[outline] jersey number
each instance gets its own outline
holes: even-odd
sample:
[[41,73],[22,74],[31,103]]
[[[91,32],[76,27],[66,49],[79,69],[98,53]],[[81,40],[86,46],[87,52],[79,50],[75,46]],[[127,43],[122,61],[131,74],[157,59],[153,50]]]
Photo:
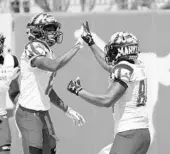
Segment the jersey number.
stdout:
[[56,77],[56,72],[55,72],[53,73],[52,73],[49,80],[48,85],[45,91],[45,95],[49,95],[50,92],[53,86],[53,82],[55,75]]
[[147,85],[146,80],[141,80],[139,84],[139,88],[137,102],[137,107],[144,106],[146,105],[147,97]]

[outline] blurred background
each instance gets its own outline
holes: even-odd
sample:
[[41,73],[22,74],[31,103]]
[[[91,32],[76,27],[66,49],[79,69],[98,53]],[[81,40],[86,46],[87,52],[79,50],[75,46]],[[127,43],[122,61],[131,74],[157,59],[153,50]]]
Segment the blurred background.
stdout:
[[95,12],[110,11],[125,10],[141,10],[166,9],[170,9],[170,0],[0,0],[0,12],[3,13],[25,13],[46,12]]

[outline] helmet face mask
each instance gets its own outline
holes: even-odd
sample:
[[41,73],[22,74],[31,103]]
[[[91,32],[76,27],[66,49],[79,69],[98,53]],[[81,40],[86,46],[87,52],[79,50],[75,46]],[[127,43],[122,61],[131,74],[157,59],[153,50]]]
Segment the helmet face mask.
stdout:
[[27,29],[28,39],[30,40],[34,40],[38,39],[43,41],[47,43],[49,46],[53,46],[56,43],[61,43],[63,39],[63,33],[60,31],[61,25],[53,16],[45,13],[41,13],[36,16],[32,18],[32,19],[27,25]]
[[119,62],[119,61],[125,59],[123,60],[134,61],[136,59],[137,59],[139,53],[138,49],[139,43],[137,39],[133,34],[126,32],[118,32],[114,34],[113,34],[109,42],[105,47],[106,54],[105,59],[106,63],[110,65],[110,64],[114,64],[113,65]]
[[49,45],[50,46],[54,45],[56,43],[61,43],[63,39],[63,34],[60,30],[60,24],[49,24],[44,26],[43,27],[43,31],[46,41]]

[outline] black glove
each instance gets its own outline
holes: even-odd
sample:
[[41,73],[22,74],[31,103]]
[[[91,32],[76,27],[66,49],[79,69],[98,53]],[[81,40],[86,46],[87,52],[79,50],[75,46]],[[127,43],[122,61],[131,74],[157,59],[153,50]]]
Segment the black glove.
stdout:
[[71,80],[68,85],[67,88],[68,92],[69,90],[70,92],[75,94],[78,95],[79,93],[83,88],[81,86],[79,77],[78,79],[77,77],[76,81]]
[[90,46],[94,45],[95,43],[92,37],[89,27],[87,20],[86,22],[82,24],[83,28],[83,34],[81,36],[84,41]]

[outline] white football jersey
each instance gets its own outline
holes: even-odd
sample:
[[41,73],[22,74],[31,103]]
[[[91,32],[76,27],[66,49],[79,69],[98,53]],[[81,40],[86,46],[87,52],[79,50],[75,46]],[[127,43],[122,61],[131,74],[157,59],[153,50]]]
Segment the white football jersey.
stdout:
[[21,57],[21,66],[20,85],[20,95],[18,99],[18,103],[22,106],[29,109],[38,110],[49,110],[50,108],[50,100],[48,95],[51,89],[52,89],[53,81],[54,77],[56,76],[56,72],[54,73],[42,70],[38,68],[30,66],[33,59],[39,56],[44,56],[53,59],[53,53],[48,46],[44,43],[39,41],[34,41],[36,42],[31,42],[25,46],[25,49]]
[[114,66],[113,71],[110,77],[110,82],[114,82],[115,79],[118,79],[126,83],[128,87],[124,94],[115,104],[113,108],[113,115],[115,122],[115,130],[116,132],[120,132],[134,129],[147,128],[148,128],[149,123],[148,118],[148,114],[146,105],[147,103],[147,79],[144,65],[140,62],[137,64],[132,64],[128,62],[124,61],[121,62]]
[[17,68],[19,64],[18,65],[18,61],[17,58],[9,53],[4,53],[3,58],[4,59],[2,64],[0,64],[0,101],[1,99],[0,104],[0,115],[5,115],[7,113],[6,108],[6,99],[9,88],[9,86],[12,80],[16,78],[17,77],[19,73],[18,68]]

